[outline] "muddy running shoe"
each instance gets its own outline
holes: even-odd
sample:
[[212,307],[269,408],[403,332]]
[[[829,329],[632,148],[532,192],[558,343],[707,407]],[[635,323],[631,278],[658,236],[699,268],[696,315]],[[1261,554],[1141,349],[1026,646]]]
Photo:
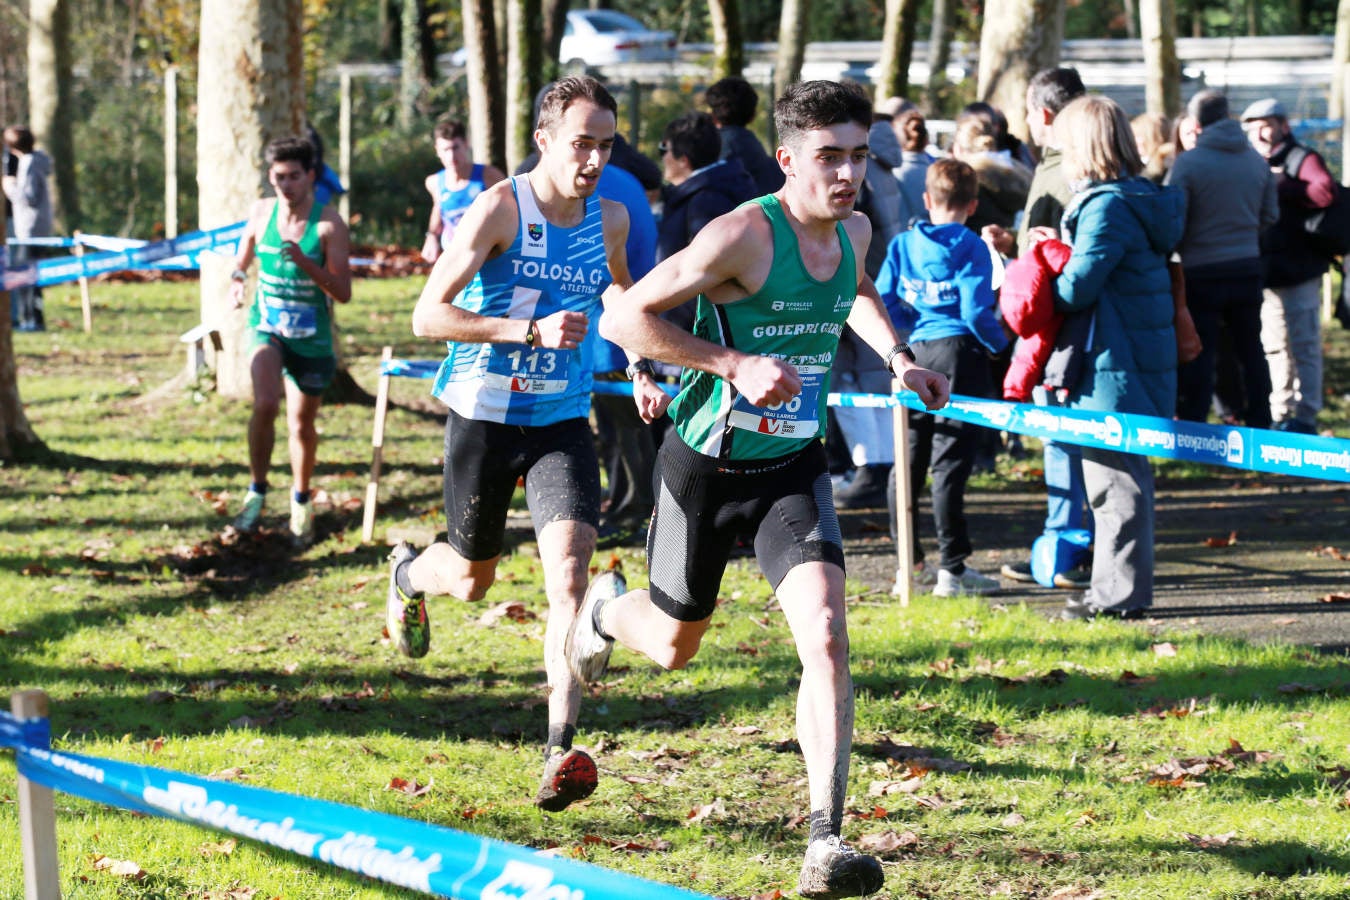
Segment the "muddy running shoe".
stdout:
[[577,680],[584,685],[599,678],[606,668],[613,646],[613,640],[601,636],[596,629],[594,618],[595,608],[598,602],[619,596],[626,592],[626,583],[619,571],[611,570],[602,573],[593,579],[566,638],[565,655],[569,668]]
[[310,502],[301,503],[292,498],[289,528],[290,533],[295,544],[300,547],[308,547],[314,542],[314,524],[313,509]]
[[424,598],[421,592],[409,597],[397,584],[396,573],[399,566],[404,562],[414,558],[417,554],[407,542],[399,542],[390,554],[390,573],[386,612],[386,627],[390,638],[401,653],[409,657],[420,658],[428,653],[430,642],[430,629]]
[[265,495],[250,489],[245,496],[242,509],[233,522],[233,526],[238,532],[251,533],[257,528],[265,503]]
[[814,840],[809,844],[799,879],[798,891],[803,897],[832,899],[873,894],[881,889],[884,879],[882,868],[877,860],[852,848],[838,836],[833,835],[826,838]]
[[535,799],[535,804],[544,811],[551,812],[561,811],[572,803],[590,796],[597,787],[598,775],[595,764],[589,755],[580,749],[573,748],[565,752],[555,752],[549,755],[546,761],[540,787]]

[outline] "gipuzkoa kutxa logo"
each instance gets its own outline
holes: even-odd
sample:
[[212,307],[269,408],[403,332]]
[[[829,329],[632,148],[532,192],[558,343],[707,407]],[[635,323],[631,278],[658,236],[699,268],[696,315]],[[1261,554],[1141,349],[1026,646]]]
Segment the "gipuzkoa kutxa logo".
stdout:
[[544,233],[544,229],[542,223],[528,223],[527,226],[528,235],[532,241],[538,241],[542,239]]
[[549,869],[517,861],[509,861],[504,866],[500,875],[484,887],[481,894],[481,900],[585,900],[585,892],[559,884],[552,884],[554,873]]

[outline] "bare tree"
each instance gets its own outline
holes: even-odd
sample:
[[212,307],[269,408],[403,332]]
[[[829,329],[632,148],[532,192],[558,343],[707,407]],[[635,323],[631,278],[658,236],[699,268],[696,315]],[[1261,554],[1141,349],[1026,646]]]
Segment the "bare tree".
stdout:
[[1174,0],[1140,0],[1140,29],[1144,52],[1147,110],[1174,117],[1181,112],[1180,91],[1180,65],[1176,53],[1177,20]]
[[506,86],[507,154],[508,171],[513,171],[533,149],[533,98],[542,85],[540,77],[542,58],[542,13],[541,0],[509,0],[507,8],[508,41]]
[[740,8],[738,0],[709,0],[709,15],[714,47],[712,79],[716,81],[726,77],[741,76],[745,66],[744,38],[740,18]]
[[[303,0],[202,0],[198,68],[198,135],[197,146],[200,225],[208,230],[240,221],[267,188],[262,157],[265,144],[273,138],[304,134],[302,31]],[[213,358],[219,392],[228,396],[246,398],[251,392],[245,312],[229,310],[228,294],[230,261],[226,257],[203,253],[201,261],[201,321],[214,324],[220,331],[225,348]]]
[[891,96],[905,96],[908,92],[908,73],[911,61],[916,31],[918,0],[886,0],[886,14],[883,33],[883,44],[880,61],[881,69],[876,88],[876,102]]
[[980,41],[980,58],[977,96],[1005,113],[1013,133],[1026,140],[1025,99],[1027,84],[1036,71],[1058,65],[1064,30],[1065,9],[1064,0],[991,0],[986,6]]
[[70,55],[69,12],[66,0],[30,0],[30,18],[27,41],[29,124],[38,141],[44,145],[52,157],[54,172],[53,204],[58,230],[70,231],[79,227],[81,222],[72,126],[75,116],[71,103],[72,72]]
[[[0,461],[8,462],[25,459],[45,448],[27,419],[18,388],[17,371],[12,336],[9,293],[0,289]],[[4,204],[0,202],[0,248],[2,248],[6,229]]]
[[774,71],[774,98],[780,97],[788,85],[799,80],[804,59],[807,20],[810,14],[810,0],[783,0],[780,16],[780,23]]
[[501,99],[503,95],[500,57],[498,53],[493,0],[463,0],[462,9],[464,45],[467,51],[467,73],[470,133],[475,159],[484,159],[501,168],[506,168],[506,142]]
[[930,112],[935,115],[938,113],[942,86],[946,83],[946,69],[950,59],[953,11],[952,0],[933,0],[933,7],[928,56],[929,72],[927,87],[928,105]]

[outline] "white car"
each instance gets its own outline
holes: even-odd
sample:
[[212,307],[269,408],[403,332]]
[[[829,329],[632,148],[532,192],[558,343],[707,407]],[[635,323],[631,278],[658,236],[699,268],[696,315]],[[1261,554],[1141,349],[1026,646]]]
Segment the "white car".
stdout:
[[674,60],[676,54],[676,43],[673,33],[666,31],[651,31],[631,16],[608,9],[585,9],[568,11],[558,59],[565,65],[583,64],[593,66],[638,62],[662,62]]

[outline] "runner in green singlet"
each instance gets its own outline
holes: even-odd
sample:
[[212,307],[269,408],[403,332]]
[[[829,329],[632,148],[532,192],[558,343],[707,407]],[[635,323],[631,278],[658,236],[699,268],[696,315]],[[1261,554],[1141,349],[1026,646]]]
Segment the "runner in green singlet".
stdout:
[[268,475],[283,387],[286,398],[292,485],[290,532],[296,543],[304,547],[313,541],[313,518],[309,485],[315,465],[318,439],[315,422],[322,394],[335,375],[336,360],[332,344],[331,301],[348,302],[351,294],[348,229],[334,209],[314,202],[315,167],[313,146],[301,137],[271,141],[265,152],[269,179],[277,197],[255,202],[238,245],[230,293],[235,309],[243,306],[248,267],[256,255],[259,262],[258,286],[247,316],[254,401],[248,431],[250,486],[233,527],[245,533],[256,529],[264,507]]
[[[797,709],[797,732],[807,767],[811,831],[797,889],[805,897],[840,897],[873,893],[883,886],[881,864],[840,840],[853,725],[853,695],[845,621],[843,548],[822,446],[828,377],[844,322],[870,344],[930,409],[944,406],[950,393],[945,377],[912,364],[862,266],[871,234],[869,220],[852,209],[866,169],[871,106],[858,90],[820,80],[791,86],[776,105],[777,160],[787,179],[781,191],[743,205],[706,226],[686,249],[663,261],[633,288],[609,290],[600,331],[630,352],[686,367],[681,393],[669,408],[675,430],[659,451],[657,503],[648,538],[649,589],[627,592],[621,575],[608,571],[594,580],[567,639],[568,662],[580,681],[594,680],[603,670],[614,640],[666,667],[682,668],[696,652],[711,619],[728,554],[738,538],[753,538],[758,563],[775,591],[795,640],[802,667]],[[660,313],[696,297],[698,309],[693,335],[661,319]]]

